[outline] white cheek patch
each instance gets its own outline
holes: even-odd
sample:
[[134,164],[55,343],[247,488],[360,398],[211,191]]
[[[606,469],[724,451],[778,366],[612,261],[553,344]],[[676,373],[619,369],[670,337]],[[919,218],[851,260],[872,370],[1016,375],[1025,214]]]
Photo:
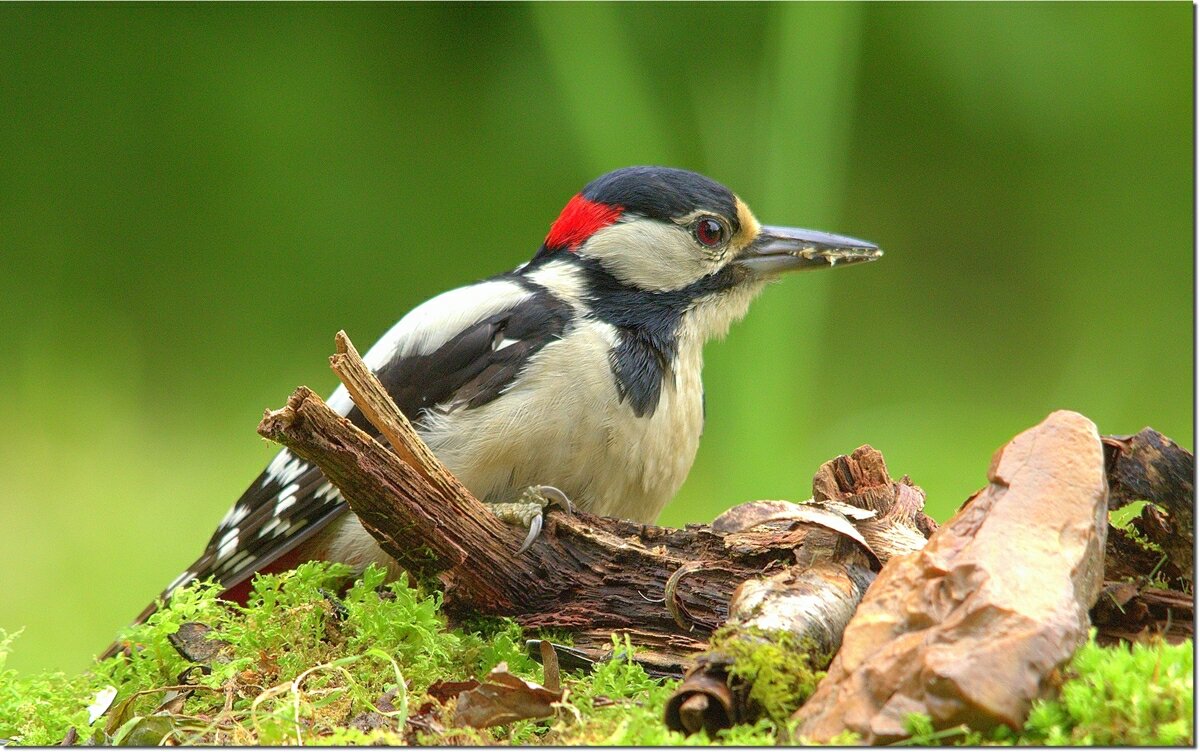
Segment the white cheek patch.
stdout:
[[621,282],[643,289],[664,291],[680,289],[717,270],[720,265],[719,260],[708,256],[699,248],[686,228],[671,223],[642,218],[613,225],[597,232],[580,250],[581,255],[599,259],[607,270]]

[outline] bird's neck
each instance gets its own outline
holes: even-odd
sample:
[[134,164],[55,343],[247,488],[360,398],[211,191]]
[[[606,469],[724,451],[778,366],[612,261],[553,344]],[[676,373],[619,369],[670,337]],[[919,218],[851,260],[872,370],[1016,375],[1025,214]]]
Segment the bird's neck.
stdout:
[[648,291],[623,283],[593,260],[573,257],[523,268],[520,274],[533,283],[545,287],[580,310],[590,318],[611,326],[616,335],[611,361],[623,400],[627,400],[639,416],[654,414],[665,379],[674,379],[678,368],[700,370],[702,345],[710,339],[724,335],[732,323],[744,316],[750,302],[761,290],[762,284],[743,281],[735,283],[731,273],[711,275],[681,289],[662,291]]

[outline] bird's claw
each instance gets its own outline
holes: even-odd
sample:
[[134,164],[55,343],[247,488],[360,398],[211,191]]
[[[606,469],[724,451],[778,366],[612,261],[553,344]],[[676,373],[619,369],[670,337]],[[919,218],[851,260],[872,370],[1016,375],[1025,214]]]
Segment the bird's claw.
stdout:
[[546,508],[552,507],[556,507],[569,514],[574,514],[573,504],[565,493],[556,487],[547,485],[529,487],[525,492],[525,496],[532,494],[538,496],[545,501]]
[[543,530],[545,512],[551,508],[558,508],[569,514],[573,514],[573,505],[565,493],[556,487],[543,485],[527,487],[517,502],[496,504],[491,505],[493,512],[504,521],[529,528],[527,534],[517,553],[523,554]]
[[543,526],[543,520],[544,514],[538,513],[530,523],[528,532],[522,544],[518,549],[516,553],[519,555],[523,554],[540,534]]

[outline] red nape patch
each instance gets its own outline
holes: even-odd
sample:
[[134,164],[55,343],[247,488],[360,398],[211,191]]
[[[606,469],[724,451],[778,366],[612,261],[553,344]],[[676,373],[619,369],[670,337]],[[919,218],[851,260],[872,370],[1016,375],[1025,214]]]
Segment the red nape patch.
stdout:
[[550,248],[567,248],[574,250],[599,230],[616,222],[623,211],[622,207],[591,201],[578,193],[571,199],[552,226],[545,240],[545,247]]

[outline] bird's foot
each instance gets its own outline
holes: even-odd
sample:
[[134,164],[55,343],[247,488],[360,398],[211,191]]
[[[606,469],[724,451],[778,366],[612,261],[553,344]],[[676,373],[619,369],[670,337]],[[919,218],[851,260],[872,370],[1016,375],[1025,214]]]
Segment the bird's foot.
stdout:
[[568,513],[573,513],[573,505],[565,493],[553,486],[540,485],[527,488],[516,502],[488,503],[489,507],[502,521],[528,529],[528,533],[517,553],[524,553],[540,533],[543,527],[545,514],[551,507],[556,507]]

